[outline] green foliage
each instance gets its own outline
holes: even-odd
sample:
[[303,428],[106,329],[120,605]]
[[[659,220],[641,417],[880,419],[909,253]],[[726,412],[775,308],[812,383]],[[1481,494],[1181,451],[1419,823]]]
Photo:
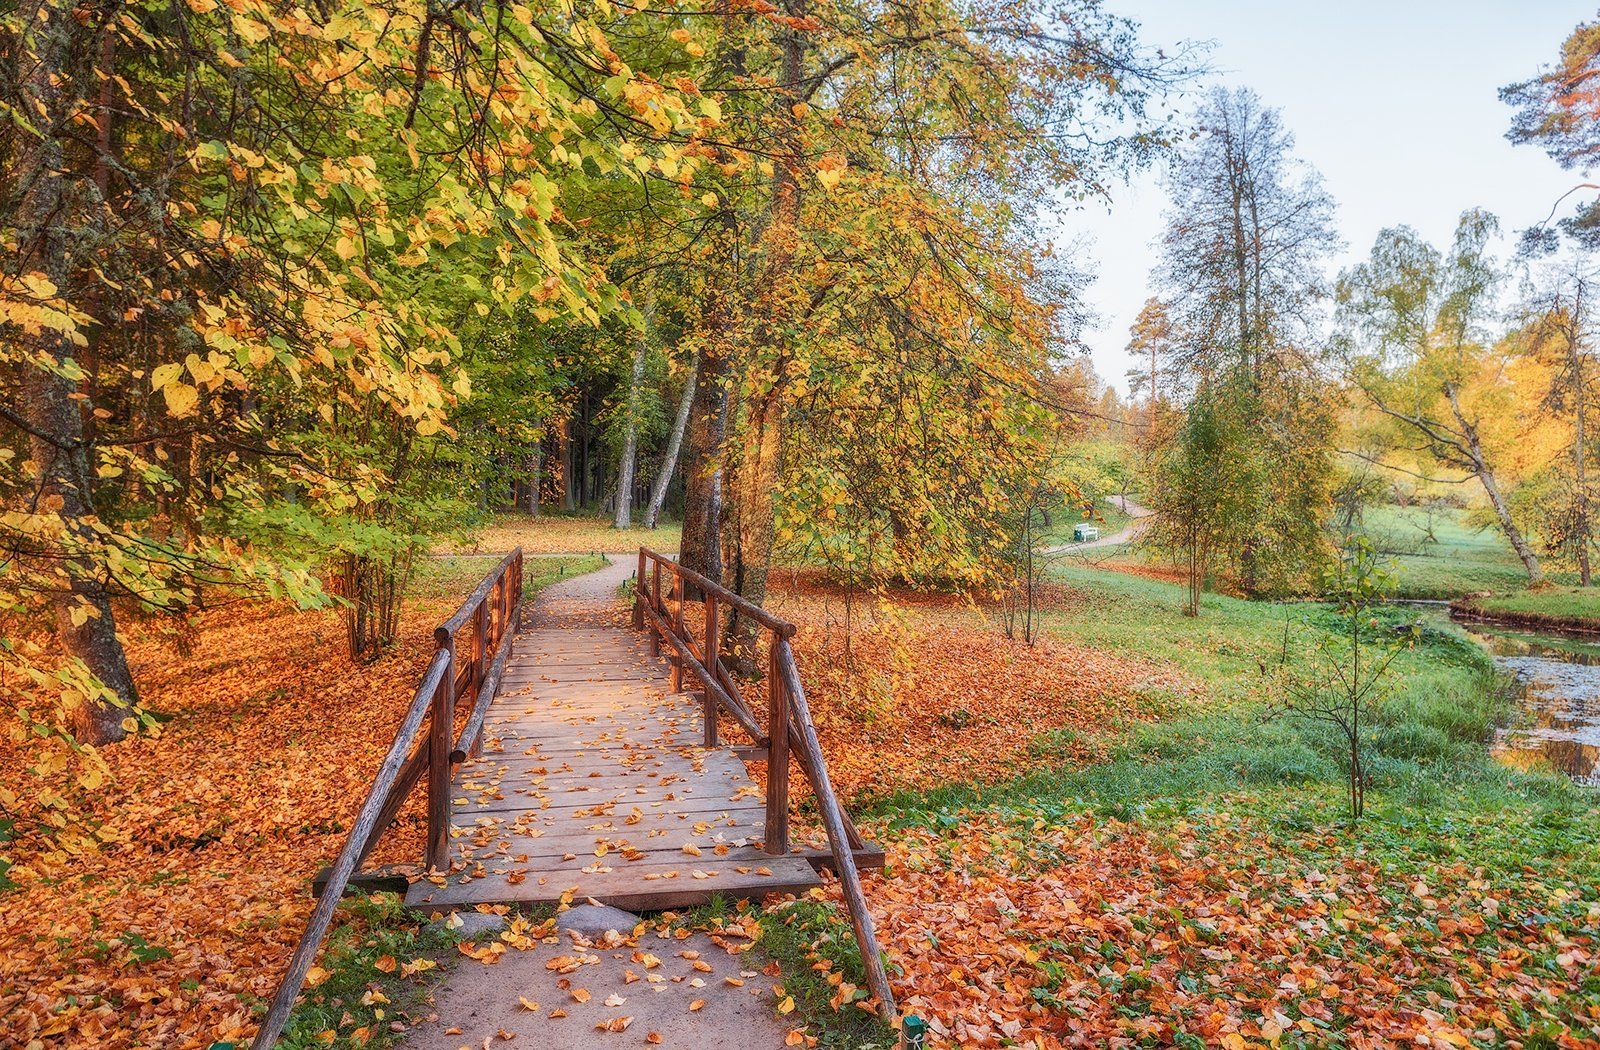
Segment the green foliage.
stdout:
[[[1379,562],[1371,543],[1360,537],[1341,553],[1321,586],[1321,595],[1332,607],[1322,618],[1334,620],[1332,628],[1307,641],[1292,637],[1286,625],[1283,649],[1273,667],[1263,666],[1276,707],[1291,716],[1336,729],[1348,780],[1351,819],[1359,819],[1363,813],[1367,780],[1365,747],[1368,727],[1385,704],[1392,686],[1388,675],[1393,662],[1415,637],[1415,625],[1402,632],[1380,622],[1372,612],[1393,588],[1393,576]],[[1291,668],[1290,647],[1304,650]]]
[[[818,1041],[818,1046],[834,1050],[891,1050],[898,1045],[898,1035],[875,1014],[850,1005],[832,1006],[839,989],[827,980],[826,973],[840,974],[859,989],[866,987],[865,970],[847,917],[833,903],[800,898],[764,913],[757,947],[784,969],[784,992],[795,1000],[795,1016]],[[828,968],[819,971],[816,964],[825,960]]]
[[1255,502],[1251,498],[1264,473],[1249,437],[1249,425],[1241,413],[1245,399],[1222,387],[1208,384],[1200,390],[1176,422],[1176,432],[1159,438],[1146,497],[1156,517],[1146,536],[1153,547],[1180,555],[1187,564],[1189,585],[1185,611],[1190,615],[1199,615],[1199,593],[1214,561],[1227,551],[1242,549],[1258,525],[1250,512]]
[[[348,897],[343,901],[317,963],[326,976],[319,984],[307,989],[292,1015],[278,1046],[292,1050],[380,1048],[395,1045],[399,1038],[388,1025],[400,1011],[420,1005],[432,980],[439,976],[434,957],[453,946],[456,937],[440,923],[429,923],[421,916],[408,910],[394,893]],[[420,961],[424,964],[414,975],[403,972]]]

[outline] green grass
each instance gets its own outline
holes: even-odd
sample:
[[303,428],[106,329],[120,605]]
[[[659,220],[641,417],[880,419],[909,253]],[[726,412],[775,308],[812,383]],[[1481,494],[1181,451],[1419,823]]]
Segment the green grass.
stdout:
[[[1036,773],[992,787],[957,786],[878,799],[871,812],[897,820],[943,819],[965,805],[982,808],[1045,804],[1130,818],[1214,805],[1220,795],[1243,790],[1293,805],[1329,806],[1342,796],[1344,771],[1341,750],[1323,727],[1265,709],[1261,665],[1277,659],[1289,624],[1292,661],[1339,625],[1329,610],[1311,603],[1271,604],[1207,595],[1199,619],[1181,616],[1182,594],[1178,586],[1112,572],[1067,566],[1057,577],[1093,596],[1088,607],[1044,614],[1051,635],[1179,670],[1198,687],[1197,694],[1148,692],[1136,700],[1161,710],[1159,722],[1132,722],[1110,742],[1108,761],[1083,768],[1058,768],[1045,757]],[[1481,648],[1441,617],[1425,618],[1417,644],[1394,662],[1392,694],[1379,711],[1368,733],[1369,803],[1376,811],[1419,818],[1434,810],[1473,817],[1506,813],[1600,812],[1597,801],[1556,775],[1537,776],[1508,770],[1489,757],[1485,744],[1507,706],[1491,661]],[[1395,625],[1415,618],[1413,610],[1385,609],[1378,617]]]
[[1489,613],[1514,613],[1571,619],[1585,619],[1600,622],[1600,588],[1564,587],[1554,587],[1535,591],[1519,591],[1491,596],[1474,601],[1475,606]]
[[896,1033],[875,1014],[847,1004],[836,1010],[830,1003],[838,991],[815,966],[819,959],[827,960],[834,971],[858,988],[857,997],[865,997],[866,975],[848,919],[832,903],[800,898],[784,904],[762,916],[758,948],[782,967],[784,992],[795,1000],[794,1020],[819,1040],[817,1045],[832,1050],[892,1050],[898,1043]]
[[1074,526],[1086,520],[1091,521],[1099,528],[1102,537],[1108,537],[1124,528],[1131,519],[1129,515],[1107,499],[1101,499],[1095,505],[1095,515],[1092,519],[1086,514],[1082,505],[1072,504],[1051,508],[1051,525],[1044,530],[1042,538],[1046,546],[1056,546],[1072,543]]
[[1398,579],[1397,598],[1447,600],[1475,592],[1508,590],[1525,586],[1528,579],[1522,565],[1502,533],[1496,528],[1478,528],[1467,522],[1467,511],[1443,507],[1430,513],[1422,507],[1379,506],[1365,510],[1363,531],[1382,555],[1393,560]]
[[402,976],[400,967],[415,960],[438,956],[454,945],[455,937],[442,927],[425,924],[393,894],[347,897],[317,963],[328,975],[318,986],[306,990],[277,1046],[288,1050],[318,1050],[362,1047],[368,1050],[392,1046],[399,1037],[388,1027],[392,1021],[425,1005],[426,988],[441,976],[443,967],[428,969],[410,977]]
[[[499,564],[496,559],[474,556],[441,556],[417,559],[409,595],[420,598],[463,597]],[[526,557],[524,563],[524,598],[529,601],[548,585],[563,579],[597,570],[607,564],[603,556],[591,554],[555,557]]]
[[[891,840],[899,827],[930,827],[953,839],[968,837],[979,814],[993,814],[1019,829],[1013,870],[1040,870],[1072,861],[1033,830],[1074,825],[1086,814],[1127,821],[1159,836],[1183,826],[1185,855],[1211,857],[1227,868],[1270,867],[1291,881],[1306,872],[1336,871],[1358,860],[1380,870],[1379,884],[1394,887],[1380,918],[1393,927],[1431,919],[1417,910],[1409,886],[1445,871],[1469,871],[1502,899],[1529,901],[1531,892],[1551,943],[1587,936],[1593,925],[1594,887],[1600,884],[1600,793],[1585,791],[1558,774],[1517,772],[1494,761],[1484,744],[1510,703],[1487,655],[1439,612],[1426,612],[1416,645],[1395,662],[1394,691],[1370,727],[1366,752],[1370,776],[1365,817],[1353,824],[1348,817],[1343,754],[1321,726],[1266,712],[1260,664],[1277,657],[1290,621],[1298,659],[1340,623],[1330,609],[1313,603],[1269,604],[1207,595],[1200,619],[1183,618],[1181,587],[1113,572],[1070,566],[1056,576],[1089,595],[1087,603],[1045,612],[1046,629],[1054,636],[1139,658],[1183,674],[1189,688],[1148,690],[1132,702],[1159,708],[1163,718],[1112,729],[1106,760],[1086,767],[1060,763],[1042,746],[1037,769],[1013,780],[989,786],[956,785],[880,798],[857,811],[877,821]],[[1598,980],[1585,982],[1544,1013],[1571,1019],[1588,1017],[1600,992]],[[1419,615],[1415,609],[1379,609],[1374,634]],[[1331,937],[1318,949],[1359,960],[1361,940]],[[1519,963],[1529,972],[1560,979],[1553,953]],[[1545,1029],[1539,1013],[1511,1013],[1531,1034]],[[1121,1002],[1137,1011],[1141,996],[1129,991]],[[1217,828],[1234,832],[1225,842],[1207,839]],[[1491,957],[1495,946],[1486,940],[1477,947]]]

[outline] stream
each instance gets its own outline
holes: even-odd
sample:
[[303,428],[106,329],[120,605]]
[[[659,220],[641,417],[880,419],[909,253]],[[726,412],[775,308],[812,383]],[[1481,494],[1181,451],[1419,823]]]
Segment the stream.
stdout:
[[1526,630],[1483,623],[1456,621],[1458,625],[1487,647],[1497,666],[1512,676],[1517,684],[1518,710],[1508,725],[1497,731],[1492,750],[1505,763],[1523,768],[1544,763],[1582,785],[1600,787],[1600,636]]

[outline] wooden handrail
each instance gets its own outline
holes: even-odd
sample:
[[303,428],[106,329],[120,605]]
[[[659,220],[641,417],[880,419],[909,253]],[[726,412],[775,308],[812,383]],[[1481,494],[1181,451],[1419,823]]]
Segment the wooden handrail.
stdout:
[[[760,606],[703,575],[679,564],[670,557],[646,548],[640,548],[640,564],[642,569],[647,562],[665,568],[676,576],[687,581],[703,592],[713,593],[723,602],[737,609],[751,619],[785,638],[792,638],[798,629],[794,624],[775,616]],[[642,570],[639,579],[643,578]]]
[[440,649],[433,656],[403,720],[386,755],[332,870],[327,886],[317,903],[307,928],[293,954],[288,971],[279,986],[260,1029],[252,1043],[252,1050],[269,1050],[281,1033],[329,926],[334,912],[370,834],[386,804],[388,795],[412,742],[450,671],[449,652]]
[[[456,765],[479,752],[484,719],[505,667],[521,615],[524,558],[518,547],[479,583],[455,613],[434,630],[435,649],[411,703],[336,860],[306,930],[297,945],[288,970],[251,1045],[252,1050],[269,1050],[280,1036],[349,881],[401,809],[412,788],[426,775],[428,781],[427,864],[431,869],[447,867],[451,786]],[[457,659],[457,635],[469,620],[475,624],[470,660]],[[473,708],[459,737],[454,737],[454,702],[471,697]],[[429,718],[428,734],[414,748],[425,716]]]
[[[829,841],[835,873],[839,879],[872,993],[885,1020],[894,1023],[897,1011],[861,885],[854,851],[863,844],[834,792],[790,643],[798,628],[728,589],[658,553],[641,546],[635,580],[633,621],[636,628],[649,630],[652,656],[659,655],[663,640],[672,648],[672,683],[675,691],[681,687],[683,670],[691,671],[704,689],[705,746],[717,746],[717,709],[726,710],[767,753],[766,852],[788,854],[789,758],[796,758],[816,797]],[[767,724],[764,729],[739,693],[732,674],[721,663],[718,605],[727,605],[768,630]],[[683,612],[688,602],[685,583],[700,590],[705,608],[705,636],[700,647],[683,621]],[[662,574],[672,575],[670,590],[663,596]]]
[[869,988],[879,1001],[879,1013],[885,1020],[893,1024],[897,1011],[876,937],[873,919],[867,907],[842,809],[833,790],[797,667],[788,639],[777,639],[775,643],[776,657],[774,661],[788,695],[788,702],[800,730],[800,745],[809,759],[808,779],[818,800],[834,861],[868,979]]
[[488,574],[458,607],[457,611],[436,629],[436,636],[440,630],[454,635],[463,627],[498,581],[514,566],[520,577],[523,554],[522,549],[518,547],[506,555],[493,571]]

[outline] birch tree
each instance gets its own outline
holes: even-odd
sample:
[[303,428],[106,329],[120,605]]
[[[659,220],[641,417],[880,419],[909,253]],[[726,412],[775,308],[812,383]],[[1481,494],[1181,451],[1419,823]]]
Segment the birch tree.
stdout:
[[1463,213],[1449,250],[1440,252],[1407,227],[1381,231],[1368,260],[1339,277],[1340,329],[1348,351],[1349,376],[1371,405],[1396,427],[1401,445],[1412,446],[1439,466],[1479,483],[1500,527],[1524,567],[1530,586],[1545,578],[1539,555],[1515,518],[1485,436],[1485,420],[1474,392],[1485,369],[1495,368],[1485,327],[1495,316],[1497,288],[1504,276],[1489,250],[1499,224],[1491,214],[1477,210]]

